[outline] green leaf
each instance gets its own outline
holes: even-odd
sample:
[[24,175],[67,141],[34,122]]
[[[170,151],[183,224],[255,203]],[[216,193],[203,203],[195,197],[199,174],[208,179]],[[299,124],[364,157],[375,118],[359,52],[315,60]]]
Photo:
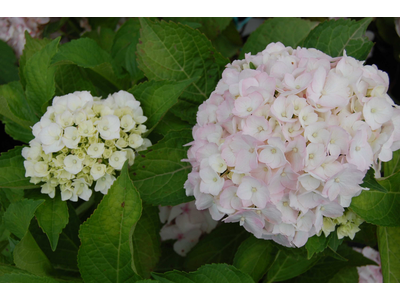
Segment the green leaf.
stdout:
[[381,261],[381,265],[383,278],[383,282],[388,283],[399,283],[400,281],[400,227],[384,227],[378,226],[378,242],[379,250]]
[[61,196],[58,192],[55,197],[51,198],[46,195],[43,195],[45,202],[36,210],[35,215],[39,224],[39,225],[48,237],[52,250],[54,251],[56,250],[60,234],[67,224],[69,219],[68,209],[66,201],[61,201]]
[[37,276],[33,274],[13,266],[4,265],[0,264],[0,283],[56,283],[58,282],[54,279],[50,277],[42,276]]
[[[310,259],[315,253],[319,253],[325,250],[328,245],[329,239],[329,235],[327,239],[323,233],[319,236],[315,235],[309,238],[306,243],[305,246],[307,250],[307,258]],[[332,234],[336,234],[336,232],[330,233],[330,237]]]
[[253,236],[250,236],[240,245],[236,253],[234,258],[233,265],[240,270],[248,274],[252,277],[255,282],[258,282],[265,274],[274,261],[277,250],[271,241],[259,239]]
[[48,258],[54,268],[54,269],[68,271],[79,272],[77,261],[78,250],[80,245],[80,241],[78,236],[80,221],[73,207],[69,205],[69,222],[60,234],[57,249],[53,252],[48,238],[39,226],[38,221],[33,220],[30,225],[29,229],[39,246]]
[[363,18],[362,20],[356,21],[348,19],[331,20],[320,23],[317,27],[313,29],[304,41],[304,47],[309,48],[316,48],[333,57],[342,56],[345,49],[347,54],[359,60],[365,60],[372,48],[373,44],[365,35],[366,30],[373,18]]
[[280,42],[287,46],[295,48],[301,44],[301,43],[307,36],[316,24],[316,22],[312,22],[308,20],[304,20],[299,18],[271,18],[267,20],[250,35],[244,45],[239,58],[243,60],[245,52],[254,55],[263,50],[267,47],[267,45],[273,42]]
[[25,159],[21,156],[22,148],[24,147],[18,146],[13,149],[7,152],[1,153],[0,160],[0,188],[16,188],[25,189],[38,188],[41,186],[36,186],[28,181],[31,179],[25,176],[25,168],[23,163]]
[[192,141],[191,130],[184,130],[180,131],[171,131],[160,141],[155,145],[151,147],[146,151],[140,152],[142,154],[136,157],[134,165],[130,169],[130,176],[141,196],[143,201],[153,205],[175,205],[186,202],[192,201],[193,197],[187,197],[183,188],[184,183],[187,179],[187,175],[191,170],[191,165],[180,160],[187,158],[187,150],[182,146]]
[[26,81],[24,73],[25,68],[26,64],[31,57],[37,52],[44,48],[47,44],[49,44],[52,40],[44,38],[45,39],[36,39],[32,38],[30,34],[26,31],[25,32],[25,39],[26,41],[23,52],[20,58],[19,63],[19,75],[21,83],[23,86],[25,90],[26,86]]
[[98,93],[94,84],[90,81],[89,76],[85,70],[75,65],[61,65],[57,67],[55,75],[56,93],[55,91],[56,96],[60,96],[75,92],[76,91],[90,91],[92,95],[97,95]]
[[370,168],[366,174],[361,185],[363,187],[370,188],[368,189],[379,191],[385,193],[387,192],[387,189],[381,186],[377,180],[375,178],[375,170],[372,168]]
[[49,275],[54,271],[48,259],[42,251],[37,244],[35,240],[28,230],[25,235],[21,240],[15,247],[14,252],[14,261],[15,265],[19,268],[27,271],[39,276]]
[[188,102],[180,99],[177,104],[173,106],[170,110],[175,116],[175,118],[178,118],[190,124],[192,128],[196,123],[196,117],[199,105]]
[[191,129],[192,127],[193,126],[177,117],[171,112],[169,110],[160,121],[154,129],[152,133],[157,133],[162,135],[165,136],[168,132],[173,131],[177,131],[185,129]]
[[99,46],[107,52],[110,53],[111,51],[112,44],[115,36],[115,31],[111,29],[106,27],[103,27],[98,30],[94,30],[87,32],[86,32],[81,36],[93,39]]
[[353,240],[353,242],[358,243],[372,247],[376,246],[377,244],[377,226],[366,222],[364,222],[359,226],[360,230],[361,231],[357,232]]
[[[197,110],[197,106],[207,99],[221,77],[222,70],[229,61],[216,51],[209,40],[197,30],[195,30],[187,26],[170,22],[153,22],[145,18],[141,18],[141,42],[137,46],[139,67],[143,70],[145,74],[149,79],[158,80],[173,80],[180,81],[194,78],[198,78],[185,90],[180,98],[183,102],[187,102],[191,107],[192,111]],[[191,123],[196,122],[192,118]]]
[[81,240],[81,246],[78,253],[78,264],[82,277],[85,282],[131,282],[139,279],[132,268],[132,262],[131,249],[132,237],[136,224],[140,218],[142,207],[139,193],[137,192],[128,175],[128,165],[126,161],[122,169],[121,173],[90,218],[86,222],[81,225],[79,236]]
[[195,270],[201,266],[201,265],[215,263],[227,263],[232,264],[236,251],[240,245],[250,234],[242,227],[235,224],[228,223],[226,224],[222,224],[211,232],[211,233],[204,236],[197,245],[195,245],[187,255],[184,264],[184,269],[190,271]]
[[144,114],[148,119],[145,124],[149,130],[147,134],[151,132],[160,121],[166,113],[173,105],[177,103],[178,98],[183,91],[194,79],[179,82],[163,81],[148,81],[133,87],[133,88],[128,91],[133,94],[137,100],[141,102],[141,106]]
[[357,197],[353,198],[350,207],[363,219],[370,223],[382,226],[400,226],[400,214],[398,213],[400,210],[400,202],[398,199],[400,192],[400,185],[398,184],[400,180],[400,172],[378,182],[388,191],[387,193],[375,190],[365,191],[365,190]]
[[80,67],[87,68],[95,72],[102,78],[112,85],[115,90],[123,89],[124,84],[123,81],[119,80],[115,74],[113,63],[111,56],[104,50],[93,40],[89,38],[79,38],[81,39],[74,40],[61,46],[59,50],[52,60],[53,65],[74,64],[78,65]]
[[308,260],[303,249],[292,249],[280,247],[271,266],[269,268],[265,282],[278,282],[293,278],[300,275],[304,273],[317,263],[320,257],[314,256]]
[[232,20],[229,25],[222,32],[216,39],[212,40],[213,46],[225,57],[231,57],[239,53],[239,51],[243,44],[241,36]]
[[384,162],[383,165],[383,172],[385,177],[388,177],[400,171],[400,150],[396,150],[398,151],[393,152],[393,159],[388,162]]
[[191,23],[196,23],[202,25],[197,29],[206,35],[208,39],[213,40],[217,38],[217,36],[221,34],[229,24],[233,18],[227,17],[171,17],[163,19],[167,21],[170,20],[174,22],[179,23],[186,25],[193,24]]
[[35,212],[40,205],[45,201],[43,200],[22,199],[21,201],[11,203],[8,208],[4,215],[4,223],[7,229],[20,239],[22,239],[26,233],[28,229],[30,222],[33,217]]
[[359,277],[358,272],[356,267],[345,267],[341,269],[329,280],[329,283],[358,283],[359,281]]
[[155,268],[159,260],[161,254],[161,250],[160,246],[161,242],[159,232],[160,234],[161,225],[158,214],[159,212],[158,207],[144,204],[142,214],[137,224],[132,237],[133,249],[133,257],[135,260],[135,264],[137,272],[142,278],[150,278],[150,274]]
[[136,45],[138,44],[140,35],[140,23],[138,18],[130,18],[119,28],[114,38],[111,50],[111,55],[116,63],[129,72],[131,78],[135,81],[139,80],[144,77],[143,73],[138,67],[136,59]]
[[98,27],[103,28],[108,28],[114,30],[115,30],[116,27],[121,18],[118,17],[92,17],[88,18],[89,23],[92,28],[92,30],[96,30]]
[[237,269],[233,266],[225,264],[212,264],[210,265],[205,265],[201,267],[195,272],[187,273],[181,271],[175,270],[170,272],[162,273],[152,273],[153,278],[157,280],[162,283],[255,283],[250,276]]
[[34,137],[30,128],[28,129],[12,121],[6,117],[4,116],[0,116],[1,120],[5,125],[5,132],[15,140],[21,141],[27,144],[32,140],[34,139]]
[[31,130],[30,126],[32,126],[40,119],[34,115],[33,110],[27,100],[24,92],[20,83],[18,82],[11,82],[7,84],[0,86],[0,113],[5,117],[18,124],[28,131],[32,131]]
[[0,74],[0,85],[3,84],[13,81],[15,81],[19,80],[18,72],[18,68],[16,64],[17,59],[12,48],[5,42],[1,40],[0,41],[0,70],[2,70]]
[[166,240],[168,241],[163,241],[161,244],[161,256],[157,265],[155,269],[155,272],[162,272],[162,273],[176,269],[183,269],[184,257],[181,256],[176,253],[173,248],[173,244],[175,243],[175,240]]
[[51,66],[51,59],[57,53],[60,36],[45,46],[40,50],[34,54],[32,56],[26,63],[24,70],[24,76],[26,80],[26,97],[33,110],[39,119],[46,110],[42,106],[53,98],[55,91],[55,81],[54,77],[56,69],[54,66]]

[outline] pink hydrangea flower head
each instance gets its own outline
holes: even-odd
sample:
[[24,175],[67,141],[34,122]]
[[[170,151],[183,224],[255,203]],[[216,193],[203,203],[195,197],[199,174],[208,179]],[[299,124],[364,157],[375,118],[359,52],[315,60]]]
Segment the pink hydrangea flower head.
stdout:
[[363,178],[370,167],[374,168],[377,175],[380,171],[380,162],[390,160],[394,151],[400,148],[400,111],[387,94],[389,81],[386,73],[346,55],[333,58],[315,49],[285,47],[281,42],[269,44],[263,51],[254,55],[246,54],[244,60],[237,60],[227,65],[215,90],[199,108],[196,125],[193,130],[193,142],[189,143],[188,158],[193,168],[185,185],[187,194],[196,196],[195,204],[198,209],[208,209],[212,218],[226,222],[236,222],[258,238],[269,239],[289,247],[301,247],[315,234],[329,234],[339,225],[338,236],[353,238],[359,224],[336,223],[332,221],[349,214],[351,199],[361,193]]

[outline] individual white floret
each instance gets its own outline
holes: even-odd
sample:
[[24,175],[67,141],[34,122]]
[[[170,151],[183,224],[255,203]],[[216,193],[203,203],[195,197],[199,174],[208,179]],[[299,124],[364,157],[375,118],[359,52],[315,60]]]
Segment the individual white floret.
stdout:
[[115,151],[111,156],[109,159],[109,163],[113,168],[117,170],[121,170],[123,165],[127,158],[127,156],[126,152],[120,151]]
[[94,180],[98,180],[101,177],[105,175],[107,166],[104,164],[95,163],[91,168],[90,171],[90,176],[91,174]]
[[104,153],[105,148],[104,143],[94,143],[96,144],[91,144],[87,150],[87,153],[90,157],[95,158],[101,158],[103,153]]
[[82,160],[77,157],[79,156],[73,155],[69,155],[65,157],[64,162],[64,169],[69,172],[73,174],[77,174],[78,173],[82,170],[83,166],[82,164]]
[[106,115],[101,118],[100,121],[96,122],[98,132],[99,132],[101,137],[105,140],[107,140],[116,139],[120,137],[120,121],[118,117],[114,115]]
[[96,183],[94,190],[97,191],[101,192],[103,194],[107,194],[108,191],[111,186],[116,179],[115,177],[107,173],[105,175],[97,180]]
[[62,138],[63,141],[66,147],[71,149],[75,149],[77,148],[80,141],[81,141],[81,137],[77,128],[72,126],[64,129],[64,135]]

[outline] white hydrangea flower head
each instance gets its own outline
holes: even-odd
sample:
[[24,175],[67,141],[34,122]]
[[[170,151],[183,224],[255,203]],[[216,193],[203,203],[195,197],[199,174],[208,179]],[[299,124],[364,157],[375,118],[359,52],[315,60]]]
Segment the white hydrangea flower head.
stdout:
[[217,226],[217,221],[213,220],[208,210],[203,210],[201,211],[197,209],[193,201],[181,204],[174,206],[159,206],[159,216],[161,223],[165,223],[160,231],[161,241],[170,240],[177,240],[174,243],[173,248],[176,253],[181,256],[185,256],[197,243],[202,234],[209,233]]
[[[22,151],[22,155],[25,159],[24,164],[26,170],[25,177],[31,177],[31,182],[35,184],[43,183],[41,191],[54,199],[59,185],[62,200],[78,201],[78,198],[88,201],[92,194],[92,190],[106,194],[115,180],[125,161],[128,160],[129,166],[133,165],[137,152],[145,150],[152,145],[150,141],[142,136],[147,130],[145,125],[140,121],[147,120],[146,116],[135,120],[134,115],[144,115],[139,103],[131,93],[123,91],[111,95],[105,100],[94,97],[88,91],[79,91],[67,95],[54,97],[52,104],[38,123],[32,127],[34,138]],[[123,109],[123,114],[118,115],[112,114]]]
[[[189,143],[188,160],[193,167],[185,184],[186,194],[195,196],[195,204],[198,209],[208,209],[213,219],[238,223],[258,238],[272,240],[288,247],[302,247],[312,235],[327,235],[336,230],[339,238],[348,237],[353,238],[363,220],[357,217],[349,208],[352,198],[359,195],[363,189],[360,185],[368,169],[372,167],[379,177],[381,162],[391,160],[393,151],[400,149],[400,109],[387,94],[389,80],[386,73],[344,54],[340,57],[333,58],[315,49],[285,47],[281,42],[269,44],[266,49],[256,55],[246,54],[244,60],[237,60],[227,65],[215,90],[205,102],[200,105],[197,115],[197,123],[193,128],[193,142]],[[128,143],[133,144],[131,136]]]
[[18,58],[21,56],[25,45],[25,30],[34,38],[39,37],[41,34],[43,29],[43,25],[49,22],[51,18],[45,17],[46,18],[28,17],[0,17],[0,39],[4,41],[13,48]]

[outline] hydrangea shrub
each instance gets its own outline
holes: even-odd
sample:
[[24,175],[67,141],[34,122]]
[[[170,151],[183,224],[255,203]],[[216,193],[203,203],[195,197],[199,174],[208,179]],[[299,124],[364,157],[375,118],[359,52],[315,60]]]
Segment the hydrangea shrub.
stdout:
[[[369,282],[378,254],[367,257],[353,249],[378,249],[383,282],[399,282],[400,169],[398,101],[392,82],[398,79],[365,62],[374,45],[366,35],[366,30],[374,30],[377,44],[389,38],[383,32],[396,32],[395,19],[349,19],[269,18],[248,37],[239,30],[249,19],[225,18],[180,18],[58,18],[44,19],[18,18],[19,26],[12,29],[13,18],[2,19],[0,50],[0,117],[6,132],[17,144],[5,145],[0,156],[0,282],[359,282],[361,277]],[[11,36],[23,36],[16,50],[12,48]],[[397,40],[392,36],[390,44],[396,46]],[[372,51],[372,58],[379,56],[379,51]]]

